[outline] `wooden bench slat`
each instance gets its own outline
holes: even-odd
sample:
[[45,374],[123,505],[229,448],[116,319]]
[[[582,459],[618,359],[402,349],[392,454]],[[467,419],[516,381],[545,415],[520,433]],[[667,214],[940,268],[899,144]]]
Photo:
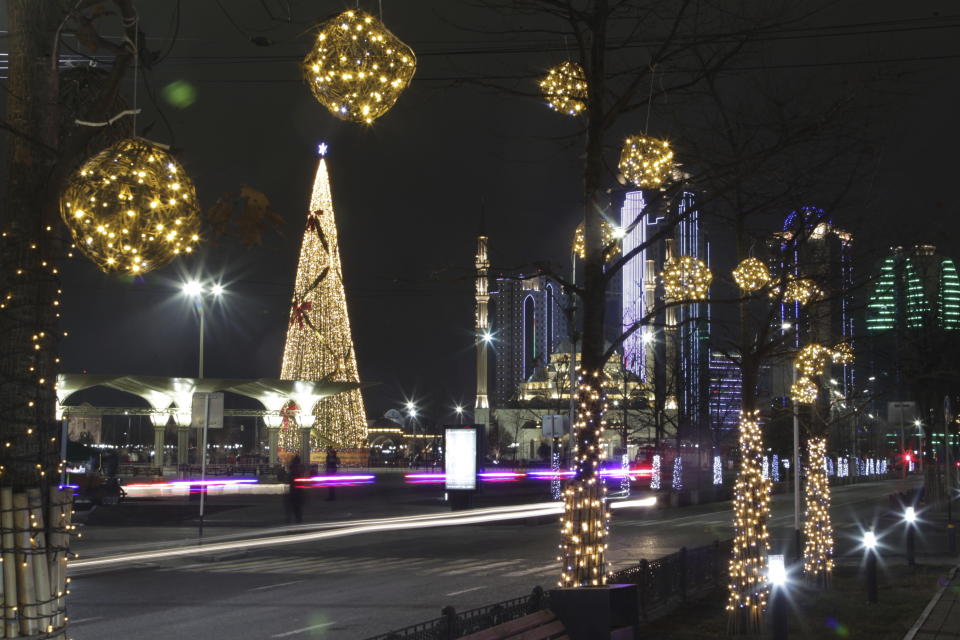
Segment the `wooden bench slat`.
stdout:
[[535,628],[514,636],[510,636],[508,640],[550,640],[554,635],[566,631],[561,620],[555,620],[546,625]]
[[460,640],[505,640],[517,634],[551,622],[556,618],[551,610],[542,610],[501,624],[460,638]]

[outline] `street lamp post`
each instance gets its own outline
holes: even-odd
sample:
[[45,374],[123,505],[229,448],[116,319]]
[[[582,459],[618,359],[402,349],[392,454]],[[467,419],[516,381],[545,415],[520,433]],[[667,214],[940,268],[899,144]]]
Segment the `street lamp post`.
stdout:
[[460,405],[455,406],[455,411],[458,417],[458,424],[462,424],[463,420],[463,416],[464,408]]
[[915,542],[916,524],[917,516],[914,506],[906,506],[904,514],[904,520],[907,526],[906,537],[906,554],[908,565],[912,567],[916,566],[915,557]]
[[407,415],[411,428],[413,440],[411,447],[412,456],[411,459],[411,463],[415,465],[416,463],[417,447],[417,434],[416,417],[417,415],[415,402],[411,401],[407,401],[406,404]]
[[874,604],[878,604],[877,564],[877,541],[876,534],[872,528],[863,533],[863,546],[867,555],[866,562],[866,583],[868,602]]

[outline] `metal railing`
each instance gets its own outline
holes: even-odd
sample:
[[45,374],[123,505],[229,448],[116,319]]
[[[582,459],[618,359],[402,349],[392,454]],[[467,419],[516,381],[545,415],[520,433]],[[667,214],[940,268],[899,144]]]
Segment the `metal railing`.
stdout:
[[692,549],[682,548],[678,552],[653,560],[643,559],[636,565],[622,569],[612,574],[608,582],[614,584],[638,584],[640,610],[643,620],[649,620],[664,614],[679,604],[699,597],[723,586],[727,578],[731,539]]
[[[726,585],[731,539],[692,549],[682,548],[676,553],[653,560],[642,559],[638,564],[614,572],[607,582],[613,584],[638,584],[639,607],[643,621],[659,617],[685,602],[696,599]],[[444,607],[439,618],[368,638],[365,640],[453,640],[544,609],[549,608],[549,594],[537,586],[530,595],[458,613],[451,607]]]
[[548,595],[537,585],[529,595],[457,613],[452,606],[445,607],[441,612],[441,617],[425,622],[371,637],[365,640],[453,640],[536,612],[548,608],[549,604]]

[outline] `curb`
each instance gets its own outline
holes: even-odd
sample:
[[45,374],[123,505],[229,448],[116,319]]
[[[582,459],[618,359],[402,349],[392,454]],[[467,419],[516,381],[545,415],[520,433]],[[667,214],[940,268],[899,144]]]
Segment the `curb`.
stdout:
[[902,640],[913,640],[916,635],[927,619],[934,608],[939,602],[943,594],[955,578],[960,566],[956,566],[952,570],[945,585],[940,588],[934,595],[915,623],[910,629]]

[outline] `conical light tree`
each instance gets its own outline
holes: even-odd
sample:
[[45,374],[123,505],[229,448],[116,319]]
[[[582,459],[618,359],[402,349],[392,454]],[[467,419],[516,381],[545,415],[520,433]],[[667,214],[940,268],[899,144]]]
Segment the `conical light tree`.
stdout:
[[[314,182],[299,259],[281,371],[281,379],[293,380],[359,382],[359,377],[344,288],[333,202],[325,157],[326,145],[320,145],[320,159]],[[360,447],[366,441],[366,423],[362,395],[356,389],[320,399],[315,408],[312,435],[314,445],[333,445],[341,447]],[[301,416],[301,425],[306,426],[305,418]]]

